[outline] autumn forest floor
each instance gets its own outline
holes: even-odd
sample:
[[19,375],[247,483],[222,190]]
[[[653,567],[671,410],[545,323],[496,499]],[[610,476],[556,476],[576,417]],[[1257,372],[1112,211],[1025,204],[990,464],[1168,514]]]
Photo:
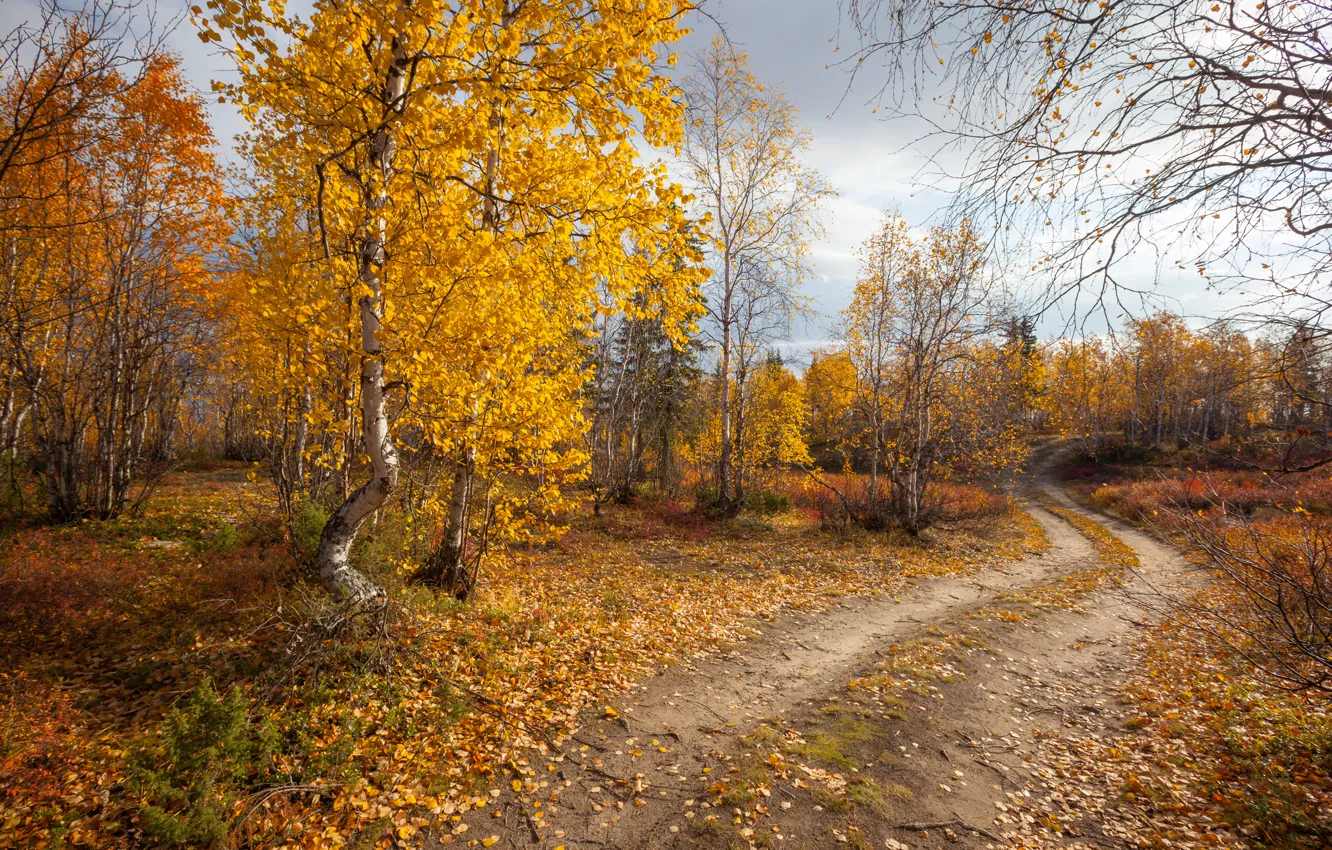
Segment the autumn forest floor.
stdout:
[[[1198,847],[1321,846],[1327,838],[1326,712],[1303,702],[1283,702],[1235,676],[1186,633],[1162,627],[1161,600],[1199,586],[1178,552],[1141,531],[1070,501],[1052,473],[1059,456],[1046,453],[1011,512],[949,523],[924,541],[822,531],[806,512],[715,526],[660,506],[581,521],[558,543],[496,559],[480,598],[466,607],[431,603],[406,586],[395,589],[413,614],[394,623],[393,636],[303,655],[301,612],[311,596],[286,548],[260,534],[218,543],[262,510],[238,470],[179,477],[165,491],[172,505],[123,524],[14,531],[4,542],[0,589],[17,602],[0,615],[0,846],[158,846],[145,809],[155,801],[174,816],[198,809],[198,778],[180,767],[168,733],[203,680],[243,696],[250,729],[262,718],[280,733],[261,769],[208,774],[205,781],[236,844],[250,846],[581,848],[730,847]],[[1253,765],[1282,764],[1279,782]]]

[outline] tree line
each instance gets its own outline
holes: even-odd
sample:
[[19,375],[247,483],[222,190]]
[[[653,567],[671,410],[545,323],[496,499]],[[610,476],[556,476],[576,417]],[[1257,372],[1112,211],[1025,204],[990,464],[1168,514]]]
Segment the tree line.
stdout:
[[[74,12],[54,4],[0,44],[0,314],[0,433],[13,501],[39,489],[42,513],[58,523],[136,511],[164,473],[190,452],[261,462],[289,524],[318,527],[309,555],[328,591],[354,610],[382,609],[385,590],[352,554],[365,523],[388,512],[405,531],[393,568],[466,599],[488,546],[542,538],[584,496],[595,511],[652,487],[671,494],[690,487],[702,508],[730,518],[774,486],[780,469],[805,475],[847,522],[921,532],[938,517],[940,481],[955,475],[997,480],[1020,464],[1031,428],[1051,427],[1103,441],[1120,432],[1133,444],[1208,439],[1259,423],[1326,432],[1327,361],[1316,321],[1255,340],[1229,324],[1196,331],[1166,314],[1131,322],[1119,336],[1036,344],[1034,310],[1015,307],[987,226],[964,214],[923,233],[891,213],[863,245],[856,289],[830,343],[803,371],[790,369],[776,346],[808,307],[799,292],[832,187],[806,162],[811,136],[782,92],[756,79],[744,54],[720,37],[674,73],[688,0],[520,0],[380,6],[318,2],[305,19],[268,4],[215,0],[191,11],[199,37],[234,61],[236,76],[216,90],[247,119],[234,175],[220,167],[202,99],[185,86],[179,62],[133,0],[92,0]],[[677,167],[641,155],[662,150]]]
[[52,6],[40,21],[11,32],[0,47],[5,77],[0,99],[5,118],[0,137],[0,351],[0,442],[10,461],[22,455],[39,478],[47,512],[54,521],[112,517],[141,500],[183,440],[191,387],[202,374],[215,368],[216,292],[207,254],[219,248],[226,229],[222,173],[211,152],[213,136],[200,101],[185,90],[177,58],[161,50],[152,32],[132,40],[130,10],[117,4],[96,4],[69,15]]
[[[237,73],[215,93],[245,116],[250,129],[235,141],[241,165],[228,176],[218,161],[202,98],[190,91],[151,14],[131,0],[91,0],[75,10],[52,4],[3,41],[0,231],[5,336],[0,414],[11,505],[62,523],[138,511],[164,473],[192,453],[260,463],[290,524],[320,527],[309,555],[328,591],[354,611],[382,609],[384,589],[355,564],[352,550],[367,519],[387,511],[408,532],[401,558],[415,578],[465,599],[488,545],[540,537],[557,514],[590,489],[594,505],[630,496],[650,466],[664,488],[679,486],[678,468],[715,450],[681,435],[720,406],[714,502],[724,514],[738,511],[749,474],[798,443],[796,378],[767,357],[767,344],[789,319],[826,184],[802,163],[810,137],[783,96],[755,80],[744,56],[721,39],[692,59],[693,74],[670,77],[688,1],[644,0],[614,5],[566,0],[449,4],[317,4],[306,19],[263,4],[215,2],[191,10],[202,43],[219,47]],[[640,147],[668,152],[694,165],[683,185]],[[703,359],[719,359],[722,379],[706,379]],[[767,410],[770,384],[779,386],[777,411]]]
[[1320,453],[1330,426],[1327,389],[1332,383],[1332,363],[1323,333],[1307,323],[1265,322],[1256,330],[1236,322],[1212,322],[1194,330],[1179,315],[1163,312],[1126,322],[1121,332],[1077,340],[1059,340],[1043,347],[1042,356],[1046,396],[1043,413],[1050,427],[1087,439],[1099,449],[1120,438],[1130,446],[1172,448],[1235,437],[1266,427],[1289,450],[1303,442],[1302,452]]

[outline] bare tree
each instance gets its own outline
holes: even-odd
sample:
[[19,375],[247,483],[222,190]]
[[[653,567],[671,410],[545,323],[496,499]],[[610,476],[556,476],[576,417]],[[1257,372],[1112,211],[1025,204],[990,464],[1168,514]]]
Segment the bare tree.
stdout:
[[796,112],[781,93],[764,87],[748,70],[747,58],[719,39],[695,57],[694,72],[683,84],[687,108],[683,159],[701,213],[708,215],[709,259],[714,273],[705,290],[713,340],[719,349],[719,397],[721,437],[717,469],[718,499],[723,512],[734,513],[739,507],[734,468],[737,434],[732,381],[744,382],[752,356],[782,327],[795,304],[795,289],[807,272],[808,241],[819,231],[818,209],[832,191],[823,179],[801,161],[811,139],[807,130],[797,124]]
[[789,334],[793,318],[806,312],[804,302],[797,294],[799,280],[783,280],[773,276],[785,274],[788,270],[778,267],[760,267],[748,272],[742,264],[737,278],[732,340],[734,353],[731,375],[731,403],[733,414],[732,499],[737,504],[743,504],[750,465],[748,448],[752,438],[749,412],[752,379],[773,351],[770,343]]
[[989,0],[844,0],[843,8],[862,43],[850,66],[861,77],[880,62],[887,75],[875,99],[901,117],[925,121],[934,164],[961,206],[1046,282],[1045,304],[1071,293],[1082,309],[1111,306],[1129,293],[1147,294],[1124,274],[1125,261],[1137,254],[1212,280],[1264,279],[1282,298],[1295,292],[1326,306],[1325,281],[1332,266],[1331,149],[1326,142],[1332,126],[1332,55],[1325,33],[1332,8],[1326,1],[1240,4],[1237,0],[1118,0],[1104,3]]

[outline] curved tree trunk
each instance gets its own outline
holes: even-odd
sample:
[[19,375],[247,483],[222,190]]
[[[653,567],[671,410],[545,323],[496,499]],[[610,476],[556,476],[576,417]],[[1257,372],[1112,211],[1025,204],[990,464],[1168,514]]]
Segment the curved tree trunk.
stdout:
[[[360,281],[369,292],[359,299],[362,358],[360,378],[363,445],[371,463],[371,479],[353,492],[333,514],[323,529],[316,555],[321,580],[327,590],[353,610],[377,610],[387,603],[386,591],[350,565],[349,554],[361,525],[396,491],[400,466],[388,425],[384,392],[384,359],[379,335],[385,311],[380,272],[384,261],[387,224],[388,185],[392,177],[396,144],[388,128],[382,126],[372,139],[373,167],[376,171],[365,178],[367,217],[358,260]],[[393,38],[393,59],[384,88],[386,110],[401,113],[405,93],[407,57],[400,38]]]

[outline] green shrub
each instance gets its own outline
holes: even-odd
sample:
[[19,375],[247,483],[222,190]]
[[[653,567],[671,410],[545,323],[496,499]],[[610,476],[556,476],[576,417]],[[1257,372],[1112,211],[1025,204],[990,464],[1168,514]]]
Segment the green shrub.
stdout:
[[225,553],[230,551],[241,543],[241,535],[236,526],[227,521],[223,521],[213,534],[204,541],[205,547],[211,551]]
[[138,813],[145,835],[167,846],[198,846],[221,848],[229,846],[230,808],[239,794],[265,777],[279,738],[271,722],[250,723],[241,693],[235,688],[220,697],[207,679],[188,694],[181,707],[173,711],[164,722],[158,747],[147,747],[134,754],[131,776],[144,801]]
[[322,532],[331,514],[327,508],[318,501],[307,499],[299,502],[296,507],[291,519],[291,532],[294,546],[299,556],[311,560],[316,553]]
[[352,550],[352,563],[379,583],[387,585],[395,592],[400,588],[402,576],[390,566],[403,560],[418,563],[426,559],[427,553],[419,548],[421,541],[416,532],[417,526],[404,522],[401,514],[390,514],[381,518],[383,521],[368,527],[359,534]]
[[785,493],[769,490],[761,490],[746,494],[744,501],[745,508],[751,512],[768,515],[786,512],[790,507],[789,497]]
[[742,515],[733,519],[734,527],[740,529],[747,531],[762,532],[772,532],[774,527],[764,520],[757,517]]

